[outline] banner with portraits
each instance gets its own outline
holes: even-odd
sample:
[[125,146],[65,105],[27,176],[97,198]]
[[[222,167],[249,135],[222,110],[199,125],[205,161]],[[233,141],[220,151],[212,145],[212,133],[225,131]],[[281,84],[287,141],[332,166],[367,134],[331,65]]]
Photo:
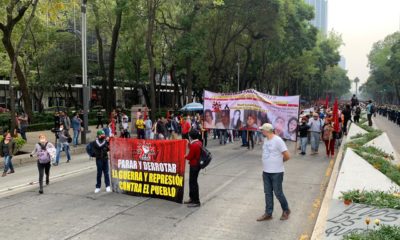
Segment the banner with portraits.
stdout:
[[164,199],[180,203],[183,202],[185,165],[186,140],[170,140],[166,141],[160,140],[144,140],[125,138],[112,138],[110,142],[110,154],[111,172],[112,188],[114,192],[123,193],[131,195]]
[[270,123],[274,126],[276,134],[285,139],[296,141],[297,137],[297,131],[299,111],[299,106],[300,96],[276,96],[264,94],[252,89],[247,90],[235,93],[216,93],[208,91],[204,91],[204,128],[209,129],[227,129],[257,131],[264,123]]

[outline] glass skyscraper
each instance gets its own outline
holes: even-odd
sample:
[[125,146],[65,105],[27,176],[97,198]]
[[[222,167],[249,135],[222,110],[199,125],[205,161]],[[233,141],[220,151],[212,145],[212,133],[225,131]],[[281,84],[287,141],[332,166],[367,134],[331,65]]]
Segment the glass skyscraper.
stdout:
[[327,34],[328,16],[328,0],[306,0],[304,1],[314,7],[315,11],[315,18],[310,22],[317,28],[325,35]]

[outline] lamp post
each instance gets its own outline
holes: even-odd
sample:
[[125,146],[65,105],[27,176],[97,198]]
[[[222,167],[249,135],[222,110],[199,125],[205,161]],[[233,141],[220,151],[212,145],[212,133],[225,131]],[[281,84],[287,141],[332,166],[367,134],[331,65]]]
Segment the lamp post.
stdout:
[[86,30],[86,12],[87,0],[82,0],[81,7],[81,14],[82,24],[81,28],[82,58],[82,80],[83,102],[83,116],[84,130],[82,131],[81,138],[81,142],[85,145],[87,141],[87,137],[86,135],[88,132],[88,120],[89,98],[89,90],[87,82],[87,48],[86,43],[87,39]]

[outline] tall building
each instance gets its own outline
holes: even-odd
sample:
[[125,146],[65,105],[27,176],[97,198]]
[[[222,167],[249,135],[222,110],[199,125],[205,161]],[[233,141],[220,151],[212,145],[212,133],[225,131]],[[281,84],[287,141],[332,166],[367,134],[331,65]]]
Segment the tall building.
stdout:
[[345,70],[346,70],[346,60],[344,56],[341,56],[340,61],[338,64],[339,64],[339,68],[340,67]]
[[310,22],[317,28],[325,35],[327,34],[328,16],[328,0],[305,0],[305,2],[314,7],[315,11],[315,18]]

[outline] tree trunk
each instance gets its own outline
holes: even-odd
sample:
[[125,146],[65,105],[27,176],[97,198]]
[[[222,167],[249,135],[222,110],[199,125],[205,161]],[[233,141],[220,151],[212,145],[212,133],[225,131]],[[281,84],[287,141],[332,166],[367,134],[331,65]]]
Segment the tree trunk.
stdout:
[[151,114],[151,118],[153,121],[155,120],[156,104],[154,73],[154,64],[152,47],[153,36],[155,21],[155,17],[157,1],[155,0],[147,0],[148,22],[147,26],[146,41],[146,52],[149,64],[149,71],[150,93],[150,98]]
[[191,103],[193,99],[192,89],[193,81],[192,83],[193,78],[192,63],[192,58],[190,57],[186,57],[185,66],[186,64],[186,74],[187,92],[187,97],[188,103]]
[[[15,68],[15,73],[19,83],[19,86],[21,90],[23,98],[24,104],[24,110],[30,119],[32,118],[32,103],[30,97],[29,91],[27,86],[27,82],[20,66],[18,59],[16,59]],[[3,36],[2,41],[6,51],[7,51],[9,57],[11,62],[13,62],[16,57],[14,47],[13,48],[10,38],[11,40],[11,34],[7,34],[3,32]],[[12,81],[12,79],[9,80]]]
[[115,100],[116,102],[114,89],[115,81],[114,83],[115,68],[115,64],[116,52],[119,34],[120,29],[122,20],[122,8],[119,3],[121,2],[117,0],[116,22],[113,28],[112,35],[112,40],[110,49],[109,64],[108,86],[108,93],[107,112],[111,112],[113,107],[115,107]]
[[[100,31],[100,27],[99,25],[100,19],[97,6],[96,1],[93,1],[92,3],[94,15],[96,20],[95,29],[96,38],[98,43],[98,57],[100,74],[102,79],[101,83],[102,87],[102,101],[101,103],[103,107],[107,107],[108,100],[107,81],[107,77],[105,65],[104,61],[104,57],[103,42]],[[108,107],[107,110],[109,110]]]

